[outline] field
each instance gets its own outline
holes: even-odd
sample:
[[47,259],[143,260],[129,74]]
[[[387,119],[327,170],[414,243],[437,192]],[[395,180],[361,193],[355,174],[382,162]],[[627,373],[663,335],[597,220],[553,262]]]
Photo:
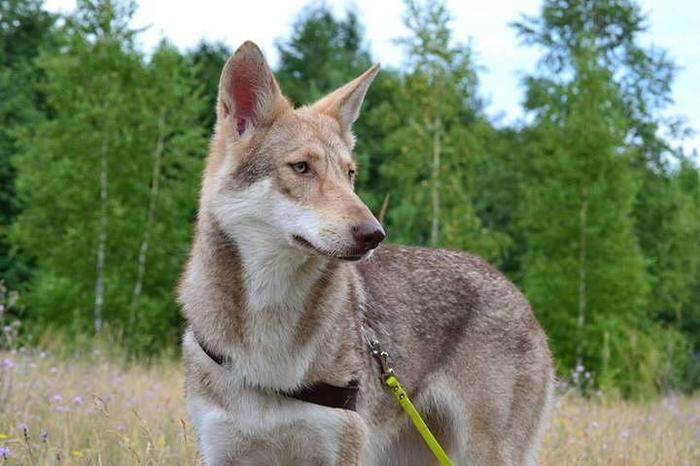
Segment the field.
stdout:
[[[57,358],[49,353],[27,352],[0,353],[0,465],[196,465],[196,448],[191,429],[184,411],[181,367],[171,362],[164,362],[148,367],[115,363],[113,358],[97,351],[73,359]],[[700,398],[668,397],[655,403],[637,404],[626,402],[586,401],[572,394],[558,395],[552,418],[544,440],[541,463],[545,465],[700,465]]]

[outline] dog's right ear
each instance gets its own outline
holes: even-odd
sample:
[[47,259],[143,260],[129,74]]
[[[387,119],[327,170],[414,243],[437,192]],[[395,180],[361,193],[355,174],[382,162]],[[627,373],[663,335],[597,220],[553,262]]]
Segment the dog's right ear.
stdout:
[[240,136],[252,129],[264,127],[272,123],[277,115],[290,105],[282,95],[279,86],[262,53],[258,46],[252,42],[246,40],[228,60],[224,66],[220,79],[217,112],[219,121],[232,126],[233,132],[236,136]]

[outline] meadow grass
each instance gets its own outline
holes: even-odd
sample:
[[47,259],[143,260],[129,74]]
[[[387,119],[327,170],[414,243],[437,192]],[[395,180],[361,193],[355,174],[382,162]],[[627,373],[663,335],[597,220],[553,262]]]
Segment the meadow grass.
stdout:
[[[196,443],[184,409],[182,367],[171,360],[147,365],[121,363],[99,350],[73,358],[55,357],[51,354],[28,350],[0,353],[0,465],[197,465]],[[589,401],[570,393],[558,396],[543,443],[541,458],[544,465],[700,465],[700,397],[669,397],[650,403]]]

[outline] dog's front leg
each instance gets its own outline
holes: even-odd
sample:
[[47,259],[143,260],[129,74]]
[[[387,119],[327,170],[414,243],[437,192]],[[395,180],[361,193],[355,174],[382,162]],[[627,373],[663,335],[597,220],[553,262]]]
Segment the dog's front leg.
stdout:
[[338,409],[319,407],[314,407],[309,411],[314,411],[315,415],[306,417],[302,420],[296,420],[279,424],[262,432],[243,449],[245,453],[232,464],[244,466],[271,466],[360,466],[363,446],[365,442],[365,424],[359,415],[355,412]]
[[350,411],[345,411],[346,418],[342,430],[337,457],[336,466],[359,466],[362,450],[365,443],[366,431],[366,425],[362,419],[357,413]]
[[[366,439],[366,426],[362,418],[354,411],[324,407],[304,402],[295,401],[271,406],[266,403],[256,404],[254,409],[227,411],[191,398],[188,404],[194,419],[204,466],[360,466],[363,447]],[[197,417],[197,411],[204,414]],[[254,402],[255,398],[247,400]]]
[[[294,436],[287,445],[295,445],[299,448],[291,448],[297,452],[288,451],[284,454],[288,457],[296,456],[297,460],[289,464],[321,466],[361,466],[362,451],[365,445],[367,427],[360,415],[353,411],[323,407],[312,405],[306,405],[299,414],[303,421],[299,420],[281,429],[290,432],[294,431]],[[274,435],[279,439],[285,435]]]

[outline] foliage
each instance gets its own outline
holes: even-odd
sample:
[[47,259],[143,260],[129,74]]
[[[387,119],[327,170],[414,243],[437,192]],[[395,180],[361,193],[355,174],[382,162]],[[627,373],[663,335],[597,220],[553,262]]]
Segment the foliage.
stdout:
[[450,16],[444,4],[435,1],[424,6],[410,0],[405,22],[412,35],[401,40],[407,51],[408,69],[398,84],[395,114],[400,115],[386,135],[387,160],[380,172],[390,187],[391,205],[387,217],[387,223],[395,241],[472,250],[491,259],[497,259],[509,239],[506,235],[486,229],[474,209],[474,169],[485,154],[485,148],[491,129],[481,112],[481,103],[478,97],[476,69],[471,48],[452,43],[449,27]]
[[[656,133],[645,133],[650,126],[657,127],[663,123],[656,113],[668,100],[674,68],[659,53],[639,47],[638,33],[644,29],[643,18],[634,2],[592,1],[545,1],[541,18],[527,18],[515,26],[525,41],[545,48],[540,74],[527,78],[527,107],[535,116],[529,148],[531,182],[524,187],[525,201],[521,219],[526,241],[524,287],[549,331],[561,368],[583,363],[596,372],[601,386],[616,387],[628,395],[644,395],[646,387],[665,386],[673,376],[668,361],[684,357],[685,345],[674,330],[662,327],[650,310],[661,295],[668,300],[689,287],[665,279],[667,291],[655,286],[653,294],[648,294],[660,273],[693,272],[693,266],[675,264],[682,252],[667,250],[663,253],[665,264],[659,268],[648,253],[655,247],[645,241],[646,232],[636,228],[638,217],[647,215],[655,202],[648,189],[641,191],[642,181],[658,176],[652,168],[662,159],[665,144]],[[691,217],[685,225],[675,219],[673,212],[663,208],[664,228],[672,229],[654,237],[654,242],[672,243],[678,235],[692,243],[691,235],[700,224]],[[671,188],[661,193],[660,203],[674,203]]]
[[197,93],[202,93],[207,104],[201,107],[198,119],[199,127],[203,128],[207,134],[212,133],[216,119],[215,107],[218,94],[219,77],[226,61],[231,54],[230,50],[226,45],[219,43],[213,43],[201,42],[195,49],[188,54],[187,58],[193,69],[193,78],[192,83],[193,87],[192,92]]
[[357,16],[350,11],[344,20],[336,20],[326,7],[306,8],[294,25],[291,37],[286,41],[278,41],[277,46],[280,56],[280,65],[276,74],[279,82],[286,95],[297,105],[313,102],[332,90],[339,87],[365,70],[370,64],[370,58],[365,45],[362,41],[362,31]]
[[49,48],[53,43],[53,29],[55,17],[42,9],[40,0],[8,0],[0,2],[0,213],[0,274],[9,286],[15,287],[29,278],[31,265],[20,259],[11,249],[7,237],[9,226],[22,208],[14,188],[15,170],[10,161],[11,157],[17,150],[17,128],[33,124],[44,110],[44,97],[36,88],[42,77],[34,62],[40,47]]
[[[624,380],[637,378],[640,374],[626,373],[617,364],[630,349],[624,342],[630,340],[626,329],[634,329],[644,321],[647,295],[645,265],[632,228],[632,210],[639,185],[630,166],[630,154],[625,152],[623,135],[624,121],[614,107],[615,95],[606,84],[609,80],[607,73],[597,69],[584,57],[573,81],[556,87],[563,105],[550,104],[538,116],[531,146],[530,179],[537,180],[526,187],[521,220],[527,244],[524,267],[524,285],[528,295],[546,326],[553,329],[550,334],[555,353],[562,355],[558,362],[565,367],[573,367],[578,359],[597,372],[602,381],[618,375]],[[550,228],[553,221],[558,228]]]
[[[527,120],[516,125],[499,128],[485,115],[479,89],[479,68],[472,45],[454,42],[446,2],[407,0],[404,19],[409,35],[400,39],[406,58],[401,69],[384,69],[370,89],[357,124],[358,193],[386,224],[390,241],[471,250],[495,263],[526,292],[549,335],[561,375],[589,373],[586,391],[640,397],[671,389],[692,390],[700,386],[700,182],[697,163],[679,148],[688,128],[670,112],[673,79],[678,71],[665,50],[643,46],[639,36],[648,26],[638,4],[631,0],[546,0],[539,15],[524,18],[514,26],[525,44],[536,46],[542,54],[538,69],[525,80]],[[219,74],[233,44],[202,44],[184,53],[164,42],[148,55],[134,46],[140,32],[129,27],[135,3],[115,0],[80,0],[75,12],[57,20],[36,0],[0,1],[0,181],[0,276],[10,289],[22,291],[4,317],[6,323],[23,317],[27,323],[12,329],[13,342],[62,338],[81,343],[93,332],[112,337],[131,354],[154,354],[174,348],[182,329],[172,292],[188,246],[207,134],[212,131]],[[338,19],[324,5],[304,9],[287,37],[276,42],[280,58],[276,73],[284,91],[296,105],[308,104],[363,72],[373,62],[359,17],[351,12]]]
[[[186,253],[199,168],[197,152],[202,150],[201,130],[193,125],[202,101],[191,93],[190,76],[179,52],[162,44],[147,64],[133,47],[133,31],[126,26],[132,10],[129,5],[98,1],[80,3],[81,13],[69,21],[64,32],[66,43],[60,54],[43,54],[38,61],[48,78],[43,88],[53,115],[27,130],[22,140],[22,152],[14,159],[18,170],[17,190],[26,207],[13,226],[13,240],[24,251],[30,252],[38,267],[25,299],[34,321],[68,326],[74,333],[100,329],[103,320],[119,333],[141,330],[135,348],[157,347],[164,340],[176,343],[178,316],[171,292],[183,257]],[[135,296],[144,237],[148,243],[143,265],[148,268],[139,296]],[[153,192],[154,183],[159,183],[159,192]]]

